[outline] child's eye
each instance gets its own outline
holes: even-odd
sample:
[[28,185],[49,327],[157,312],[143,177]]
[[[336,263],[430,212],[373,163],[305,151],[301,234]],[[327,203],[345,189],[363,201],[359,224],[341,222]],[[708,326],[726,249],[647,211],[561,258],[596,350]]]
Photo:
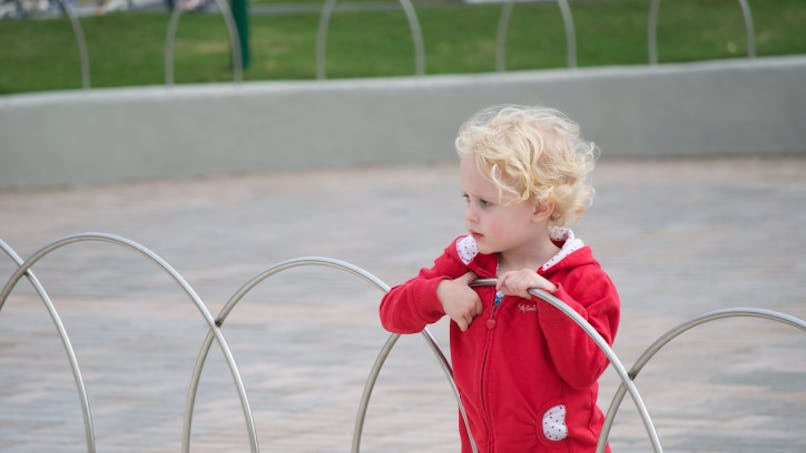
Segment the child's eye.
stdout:
[[471,200],[470,196],[467,194],[462,194],[462,198],[464,199],[467,204],[469,204],[472,202],[476,204],[480,207],[482,208],[486,208],[494,205],[495,204],[484,199],[477,199]]

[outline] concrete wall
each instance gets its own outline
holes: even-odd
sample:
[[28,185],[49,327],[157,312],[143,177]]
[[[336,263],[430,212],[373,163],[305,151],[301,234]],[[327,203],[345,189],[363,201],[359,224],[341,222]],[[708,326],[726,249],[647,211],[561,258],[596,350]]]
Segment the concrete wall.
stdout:
[[806,56],[654,66],[617,67],[475,75],[323,81],[278,82],[111,89],[0,97],[0,188],[74,185],[133,180],[377,164],[406,164],[454,160],[452,141],[458,125],[478,108],[497,103],[545,104],[559,108],[581,123],[584,135],[600,144],[604,156],[665,156],[806,153]]

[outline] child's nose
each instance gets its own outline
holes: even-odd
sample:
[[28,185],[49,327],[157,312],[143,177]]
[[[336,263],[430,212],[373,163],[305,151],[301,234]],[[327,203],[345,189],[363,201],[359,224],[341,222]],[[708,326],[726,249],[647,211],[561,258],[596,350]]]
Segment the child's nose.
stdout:
[[466,207],[465,218],[466,222],[471,223],[477,223],[478,219],[478,217],[477,213],[473,207],[471,203]]

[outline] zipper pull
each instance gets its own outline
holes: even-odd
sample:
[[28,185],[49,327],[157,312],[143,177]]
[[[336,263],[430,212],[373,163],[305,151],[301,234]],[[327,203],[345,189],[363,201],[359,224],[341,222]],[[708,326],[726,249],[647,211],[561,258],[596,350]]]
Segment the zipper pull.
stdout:
[[495,294],[494,305],[496,307],[499,305],[505,296],[502,290],[497,290]]
[[495,314],[496,309],[500,304],[504,297],[504,293],[499,290],[495,292],[494,304],[492,309],[490,318],[486,321],[486,325],[489,330],[493,329],[496,325]]

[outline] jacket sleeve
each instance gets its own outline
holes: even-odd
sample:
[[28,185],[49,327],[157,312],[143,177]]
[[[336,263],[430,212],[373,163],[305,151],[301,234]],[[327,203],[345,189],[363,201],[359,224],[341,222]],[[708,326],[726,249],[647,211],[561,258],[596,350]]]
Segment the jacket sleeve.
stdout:
[[420,332],[428,325],[439,320],[445,313],[437,296],[437,287],[443,279],[454,279],[466,273],[467,269],[452,250],[453,244],[440,257],[435,260],[433,267],[421,269],[417,276],[400,285],[393,287],[382,299],[379,310],[381,323],[386,330],[394,333],[407,334]]
[[[541,300],[538,304],[540,326],[544,332],[549,351],[558,373],[567,384],[574,388],[586,388],[594,384],[608,366],[609,360],[587,333],[569,317],[548,303]],[[620,314],[620,301],[614,285],[610,279],[597,264],[583,272],[570,276],[561,283],[553,294],[582,316],[603,338],[611,347],[617,331]]]

